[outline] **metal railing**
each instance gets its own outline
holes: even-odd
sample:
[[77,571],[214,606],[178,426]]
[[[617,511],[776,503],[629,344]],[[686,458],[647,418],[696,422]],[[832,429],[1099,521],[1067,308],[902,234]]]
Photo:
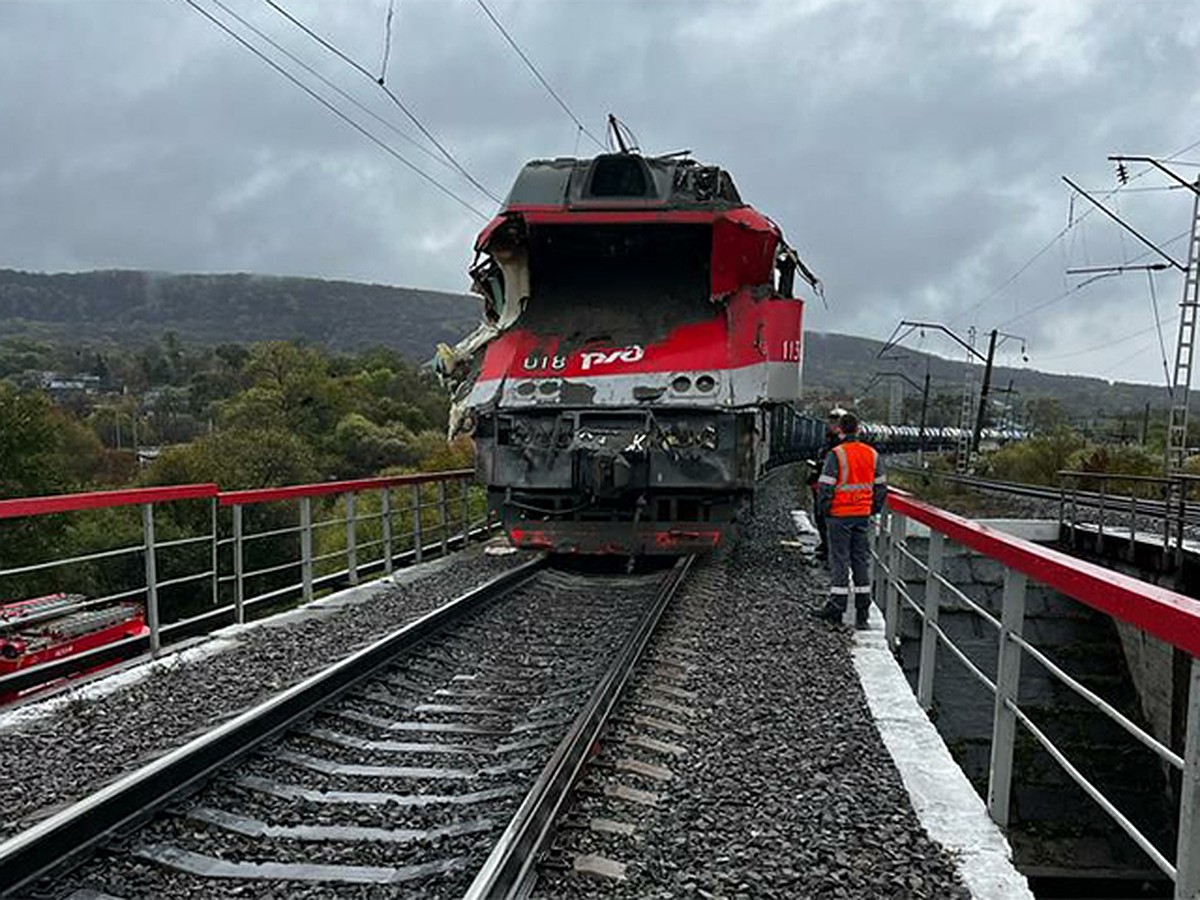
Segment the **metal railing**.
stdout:
[[[1182,556],[1186,526],[1200,525],[1200,512],[1193,503],[1200,476],[1183,473],[1162,476],[1059,470],[1059,523],[1075,529],[1084,522],[1096,528],[1097,549],[1102,553],[1106,527],[1111,532],[1127,521],[1129,546],[1132,551],[1137,539],[1137,522],[1139,515],[1160,522],[1163,566],[1170,568],[1178,566]],[[1094,519],[1080,515],[1080,510],[1095,511]]]
[[[911,609],[921,623],[916,698],[925,710],[932,707],[936,660],[939,649],[945,646],[994,697],[987,804],[990,817],[1003,827],[1008,824],[1013,775],[1013,750],[1019,723],[1068,775],[1153,861],[1174,882],[1176,899],[1194,900],[1200,888],[1200,602],[1165,589],[983,526],[892,490],[885,512],[875,527],[873,552],[875,602],[885,610],[885,637],[889,648],[897,648],[902,604]],[[1182,755],[1173,751],[1062,669],[1029,642],[1024,633],[1026,587],[1031,580],[1143,631],[1191,656],[1186,733]],[[1181,775],[1177,847],[1172,862],[1065,755],[1019,705],[1018,684],[1024,654],[1041,664],[1051,676],[1121,727]],[[998,561],[1005,566],[1001,612],[999,619],[946,578],[947,544],[957,544]],[[997,632],[998,658],[994,680],[970,659],[938,623],[942,591],[948,592]],[[917,521],[929,528],[928,553],[922,560],[907,543],[908,522]],[[905,584],[904,569],[910,564],[925,577],[923,601],[915,600]]]
[[[219,495],[220,506],[232,510],[232,535],[217,541],[218,548],[231,547],[232,572],[219,578],[234,587],[232,607],[236,623],[244,622],[247,608],[283,597],[299,595],[305,602],[312,600],[317,589],[337,582],[356,586],[364,573],[378,569],[390,576],[397,562],[420,562],[430,554],[445,554],[453,546],[463,546],[482,523],[471,515],[472,504],[478,506],[482,498],[472,502],[473,469],[267,489],[225,492]],[[298,537],[298,551],[287,560],[247,570],[247,546],[266,537],[277,542],[290,534]],[[256,531],[246,528],[247,509],[265,505],[295,505],[297,518],[295,525]],[[246,588],[279,572],[292,572],[295,580],[254,593]],[[314,500],[341,498],[341,509],[334,503],[327,518],[314,520]],[[333,549],[318,546],[319,537],[335,527],[339,533],[325,540]],[[375,498],[374,509],[363,509],[358,499]],[[406,494],[407,503],[396,504],[397,492]]]
[[[319,590],[358,583],[367,573],[391,574],[396,567],[448,552],[491,530],[483,491],[472,486],[474,471],[461,470],[252,490],[221,492],[215,483],[0,500],[0,523],[9,527],[10,542],[20,537],[21,522],[55,515],[69,528],[97,510],[112,518],[90,524],[92,539],[109,538],[115,545],[73,555],[5,565],[6,543],[0,535],[0,598],[14,594],[19,584],[46,594],[68,589],[95,594],[80,585],[103,584],[113,587],[72,606],[72,613],[131,600],[143,604],[147,633],[0,676],[0,697],[147,651],[157,654],[164,643],[233,623],[243,624],[251,610],[313,600]],[[140,512],[140,524],[128,515]]]

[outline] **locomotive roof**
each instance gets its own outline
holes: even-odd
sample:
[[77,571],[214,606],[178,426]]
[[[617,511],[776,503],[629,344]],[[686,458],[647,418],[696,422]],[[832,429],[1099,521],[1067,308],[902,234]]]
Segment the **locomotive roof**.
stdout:
[[679,157],[647,157],[634,153],[612,153],[584,159],[566,158],[530,161],[521,170],[504,204],[505,211],[547,207],[575,209],[620,208],[723,210],[745,206],[729,173],[716,166],[703,165],[691,159]]

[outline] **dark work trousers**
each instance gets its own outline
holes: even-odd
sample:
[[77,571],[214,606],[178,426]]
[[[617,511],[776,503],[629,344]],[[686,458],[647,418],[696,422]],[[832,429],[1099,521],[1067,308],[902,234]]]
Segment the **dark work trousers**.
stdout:
[[813,503],[812,502],[814,524],[819,536],[818,551],[824,551],[828,549],[826,523],[826,516],[822,511],[816,496],[816,485],[812,485]]
[[[831,585],[831,605],[845,612],[848,595],[853,591],[856,611],[867,611],[870,605],[870,570],[869,517],[845,517],[827,516],[825,520],[829,550]],[[849,584],[852,576],[853,588]]]

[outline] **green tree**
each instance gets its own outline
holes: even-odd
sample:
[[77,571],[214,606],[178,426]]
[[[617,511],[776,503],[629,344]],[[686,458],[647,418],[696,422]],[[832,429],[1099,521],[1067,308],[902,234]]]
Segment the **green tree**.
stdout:
[[207,435],[188,445],[168,450],[148,467],[140,480],[145,484],[156,485],[212,482],[227,490],[258,488],[310,482],[320,477],[313,451],[299,435],[277,428],[232,428]]
[[344,416],[335,429],[333,448],[335,457],[339,459],[341,468],[337,474],[341,477],[359,477],[373,474],[386,467],[404,465],[415,461],[414,446],[415,436],[405,425],[398,423],[383,425],[377,424],[360,413],[355,412]]

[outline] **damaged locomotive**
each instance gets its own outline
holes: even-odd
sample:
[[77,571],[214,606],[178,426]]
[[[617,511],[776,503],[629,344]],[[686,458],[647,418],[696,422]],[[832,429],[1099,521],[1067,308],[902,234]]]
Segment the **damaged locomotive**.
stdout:
[[563,158],[530,162],[522,169],[502,209],[477,238],[472,288],[483,297],[484,317],[479,328],[454,348],[439,347],[437,368],[453,392],[451,430],[475,437],[477,473],[513,544],[570,553],[677,554],[712,549],[733,535],[772,450],[772,433],[800,392],[803,300],[794,295],[797,276],[819,294],[820,284],[770,219],[743,203],[727,171],[678,155],[657,158],[624,151],[585,159]]

